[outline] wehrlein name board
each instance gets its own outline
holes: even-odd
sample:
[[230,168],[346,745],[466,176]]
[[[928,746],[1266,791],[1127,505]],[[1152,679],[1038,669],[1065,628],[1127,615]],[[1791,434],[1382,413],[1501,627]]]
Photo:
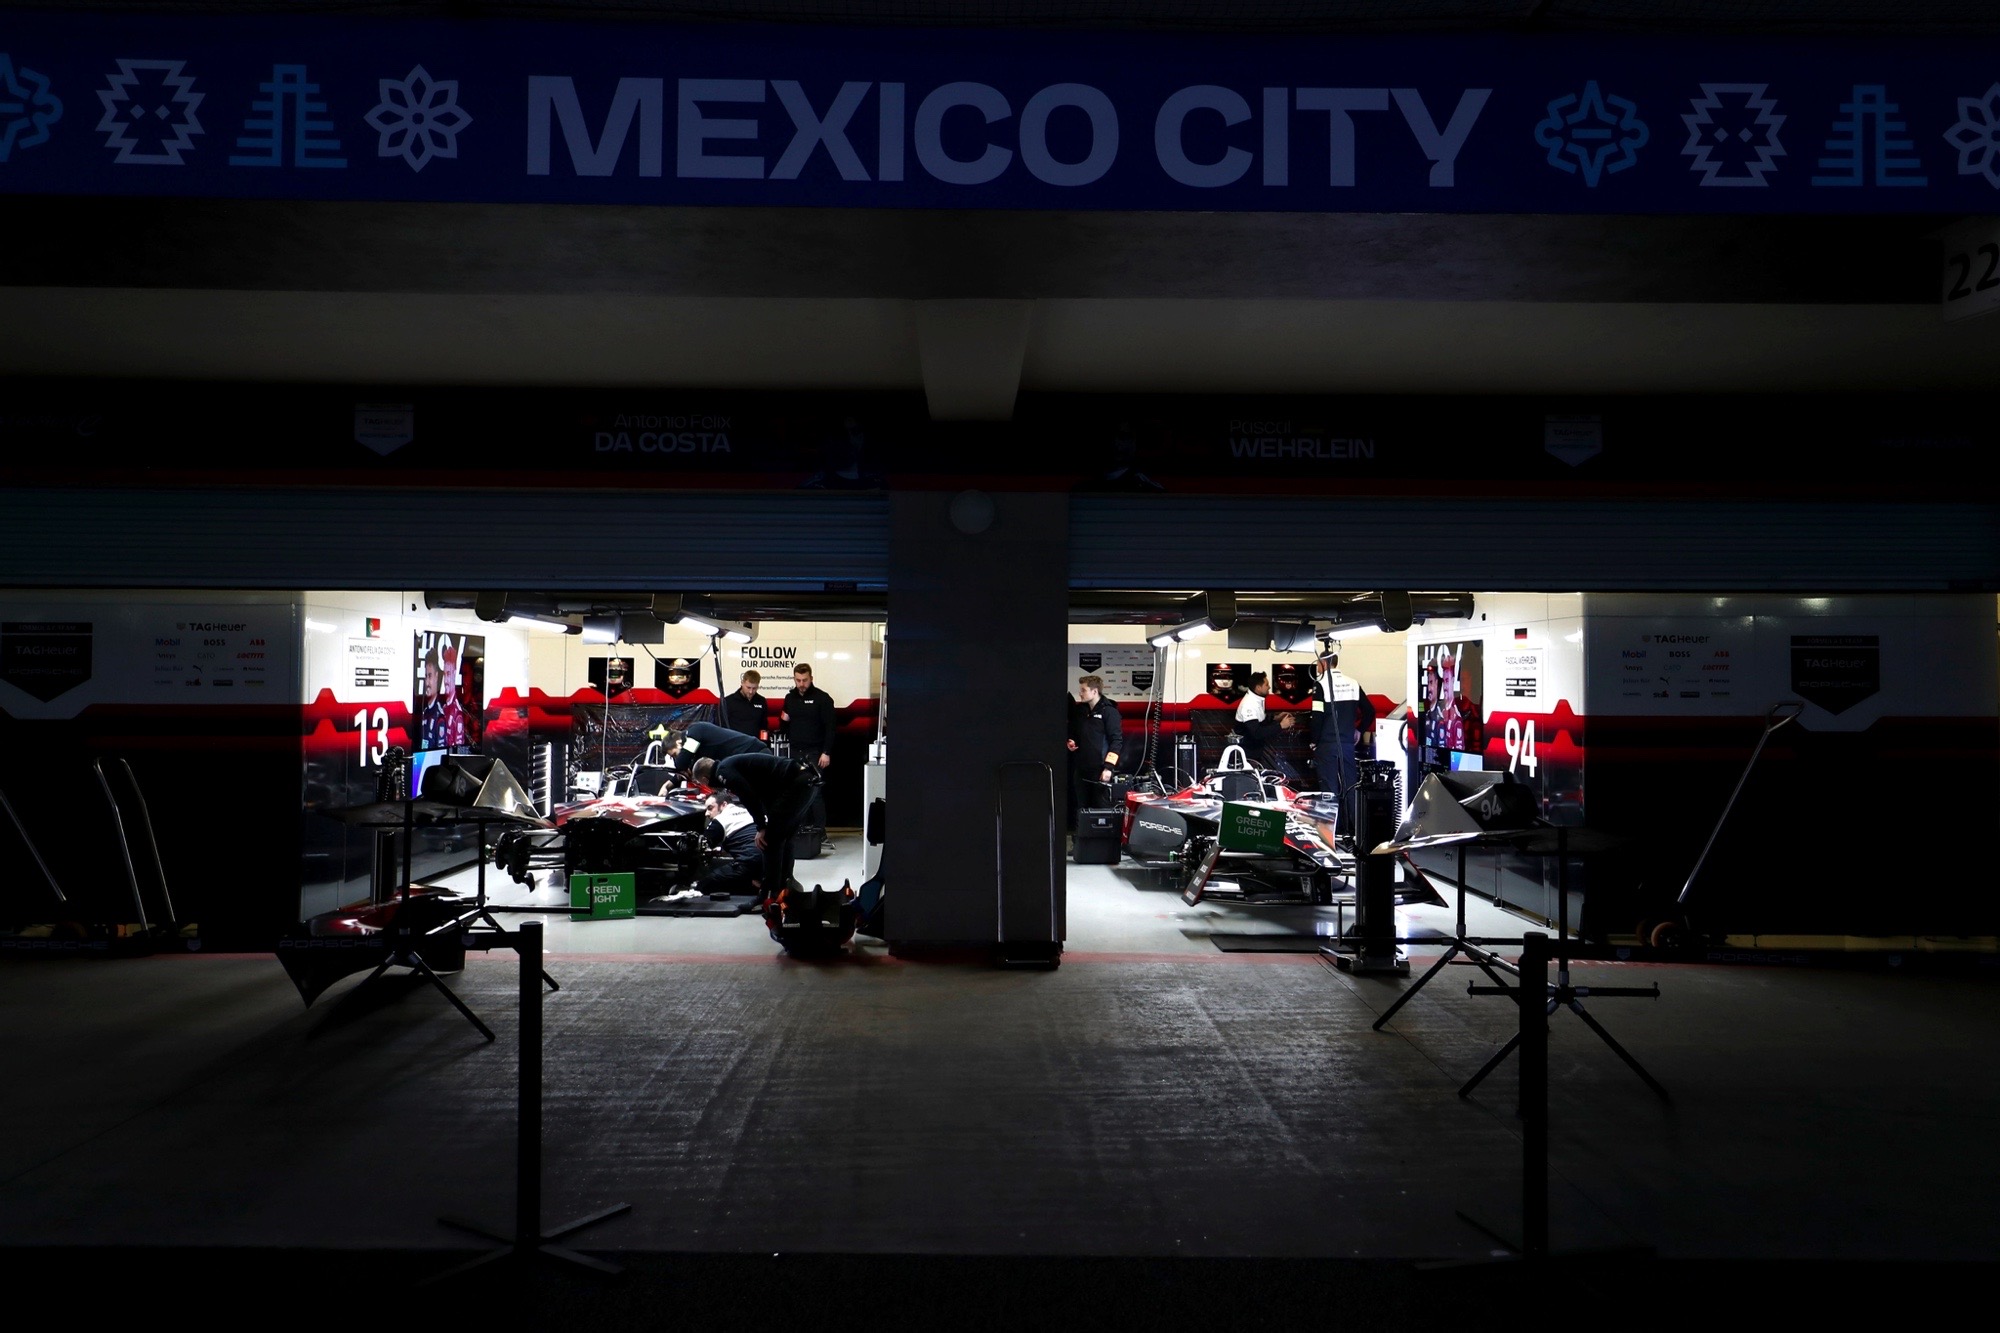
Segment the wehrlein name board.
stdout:
[[0,18],[0,192],[262,198],[852,207],[1609,213],[1993,212],[2000,209],[2000,42],[1992,39],[1756,39],[1483,34],[1292,36],[424,21],[313,15],[205,16],[11,12]]

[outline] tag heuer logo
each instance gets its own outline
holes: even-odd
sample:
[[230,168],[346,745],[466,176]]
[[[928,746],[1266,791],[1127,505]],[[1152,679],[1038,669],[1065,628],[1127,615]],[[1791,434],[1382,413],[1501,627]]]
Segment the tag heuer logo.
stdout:
[[357,404],[355,408],[354,431],[356,442],[384,456],[412,442],[414,435],[414,409],[412,404]]
[[1574,468],[1600,454],[1603,446],[1603,425],[1601,416],[1563,416],[1551,415],[1545,418],[1545,448],[1548,453]]
[[1101,667],[1103,658],[1101,653],[1080,653],[1078,659],[1080,669],[1087,673],[1094,673]]

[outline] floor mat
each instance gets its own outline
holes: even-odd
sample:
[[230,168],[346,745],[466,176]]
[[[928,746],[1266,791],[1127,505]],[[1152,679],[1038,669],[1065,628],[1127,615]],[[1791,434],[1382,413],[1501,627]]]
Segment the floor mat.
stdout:
[[1323,946],[1335,943],[1334,936],[1325,936],[1265,933],[1212,933],[1209,938],[1220,951],[1229,952],[1315,953]]
[[756,909],[759,900],[754,896],[743,895],[724,898],[694,898],[664,903],[648,902],[640,903],[636,909],[637,914],[643,916],[696,917],[730,917],[742,915]]

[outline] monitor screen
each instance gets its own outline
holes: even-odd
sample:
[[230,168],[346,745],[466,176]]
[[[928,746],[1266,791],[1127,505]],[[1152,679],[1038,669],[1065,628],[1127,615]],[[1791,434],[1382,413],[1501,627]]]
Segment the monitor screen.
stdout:
[[410,799],[417,799],[421,797],[423,777],[426,772],[437,765],[449,752],[443,749],[432,749],[413,752],[411,756],[410,771]]

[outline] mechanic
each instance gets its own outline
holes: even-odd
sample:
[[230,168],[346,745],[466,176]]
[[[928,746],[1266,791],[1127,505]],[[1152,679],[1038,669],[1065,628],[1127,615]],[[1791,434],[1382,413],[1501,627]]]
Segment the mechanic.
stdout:
[[726,792],[714,792],[708,797],[705,806],[709,819],[704,831],[704,840],[719,854],[703,873],[695,886],[704,894],[728,892],[733,895],[753,894],[757,891],[753,886],[759,875],[763,857],[756,838],[756,822],[747,809]]
[[733,755],[749,753],[770,754],[771,749],[767,742],[717,724],[697,721],[691,724],[684,733],[675,736],[668,757],[674,766],[684,772],[689,772],[702,756],[719,760]]
[[1076,736],[1068,744],[1075,773],[1078,805],[1096,793],[1095,799],[1111,800],[1110,785],[1120,761],[1123,738],[1122,718],[1116,704],[1103,697],[1103,680],[1095,674],[1079,677],[1081,716]]
[[[831,762],[830,752],[836,725],[834,705],[830,695],[815,686],[811,666],[802,662],[793,668],[794,688],[783,698],[780,716],[785,723],[792,757],[814,766],[822,780]],[[831,839],[824,834],[827,822],[822,788],[816,787],[812,820],[823,830],[821,854],[829,854],[835,850]]]
[[718,760],[707,755],[696,761],[691,776],[704,787],[726,789],[741,801],[756,825],[755,844],[762,857],[761,875],[752,883],[766,895],[777,893],[791,883],[792,839],[819,795],[819,770],[806,762],[765,753],[740,753]]
[[1318,658],[1319,671],[1313,706],[1316,715],[1312,740],[1314,763],[1322,786],[1339,794],[1338,831],[1351,832],[1352,792],[1359,779],[1355,751],[1357,706],[1362,693],[1358,684],[1339,671],[1338,641],[1325,640]]
[[767,703],[759,692],[761,677],[756,670],[747,670],[742,673],[739,689],[723,699],[721,724],[729,729],[761,739],[765,738],[767,726]]
[[1282,712],[1274,719],[1267,717],[1268,674],[1259,670],[1249,675],[1248,690],[1238,705],[1235,715],[1235,728],[1244,740],[1247,757],[1259,765],[1285,772],[1287,777],[1294,776],[1274,748],[1280,732],[1292,730],[1296,721],[1289,712]]

